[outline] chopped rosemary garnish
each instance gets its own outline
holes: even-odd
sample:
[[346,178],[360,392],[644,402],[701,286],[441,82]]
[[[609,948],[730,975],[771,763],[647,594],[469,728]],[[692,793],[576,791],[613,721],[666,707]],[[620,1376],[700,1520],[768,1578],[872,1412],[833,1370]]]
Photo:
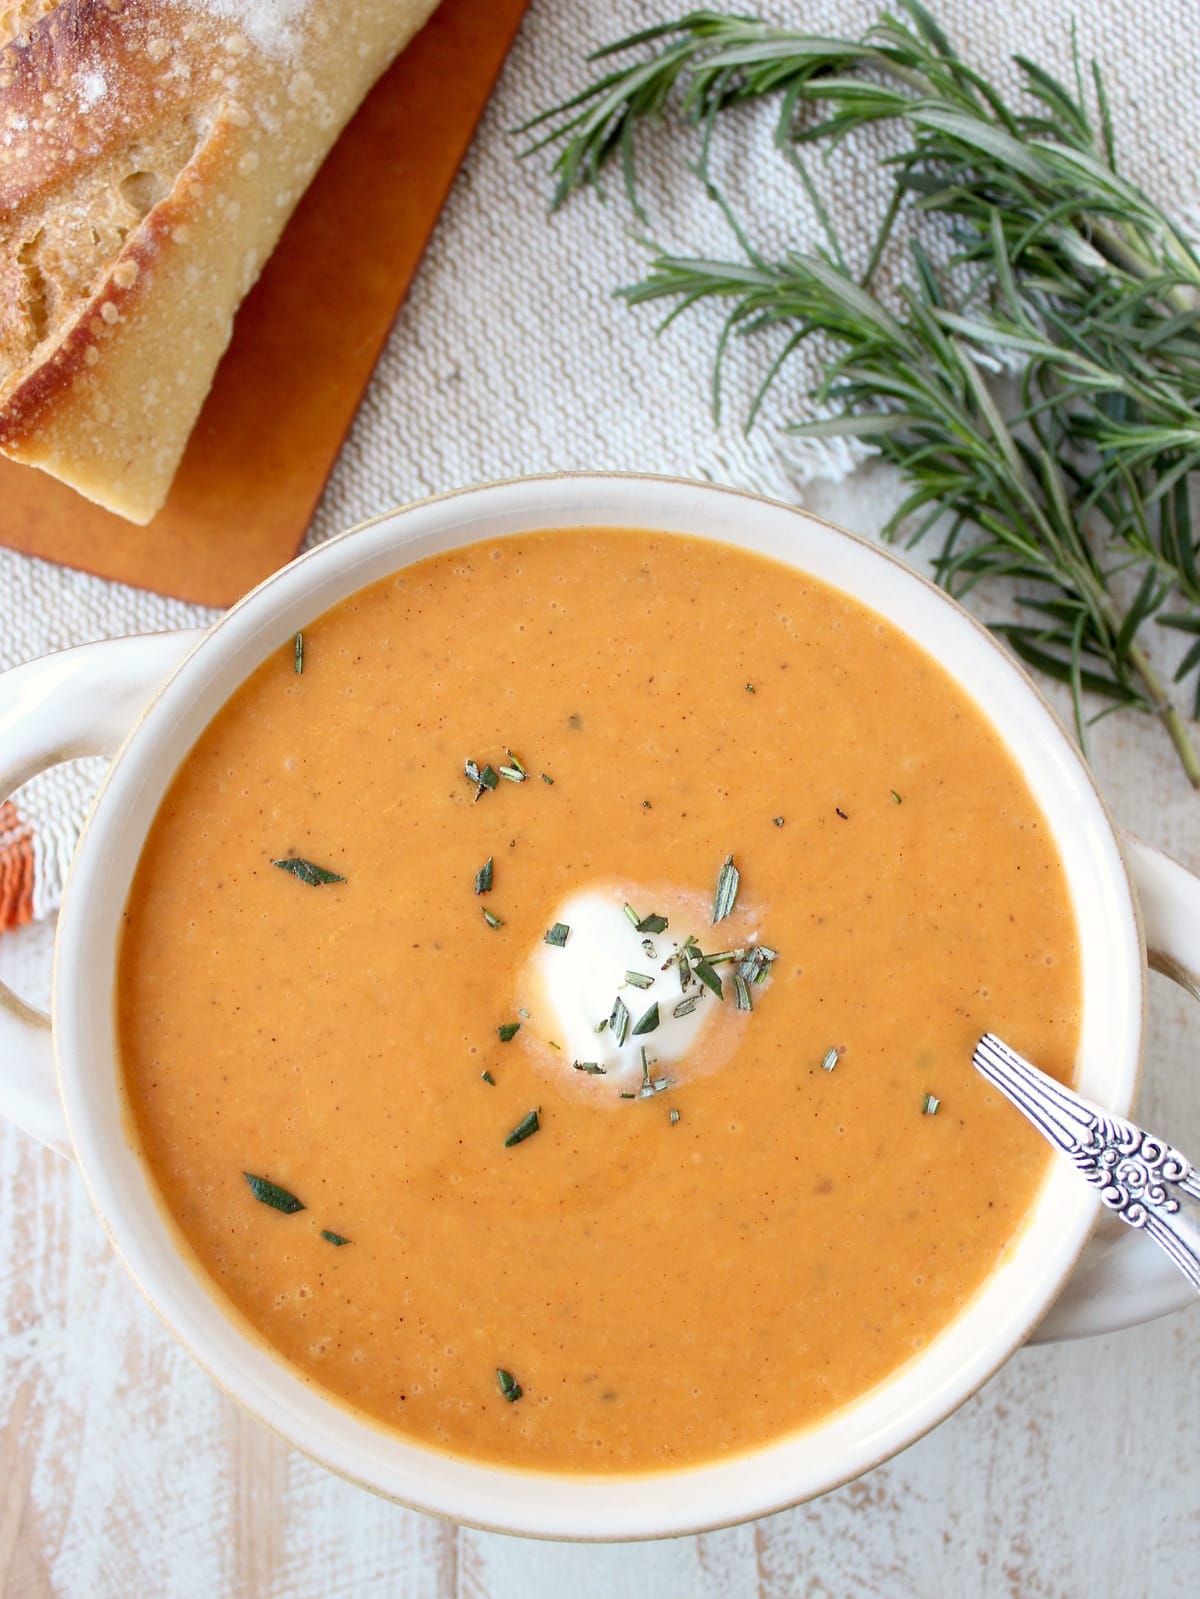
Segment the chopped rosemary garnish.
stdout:
[[896,790],[891,790],[891,799],[896,805],[900,805],[902,801],[900,794]]
[[496,1373],[502,1395],[508,1402],[513,1403],[522,1397],[523,1389],[516,1381],[510,1372],[502,1368],[497,1368]]
[[494,858],[490,855],[482,868],[478,870],[475,877],[475,894],[479,895],[491,890],[493,885],[494,865]]
[[738,968],[738,975],[748,983],[760,984],[765,981],[771,966],[777,958],[777,952],[768,946],[762,945],[754,945],[747,950]]
[[625,916],[636,929],[638,929],[640,918],[638,914],[630,904],[626,902],[623,907]]
[[490,1071],[485,1069],[481,1074],[482,1080],[491,1086],[495,1086],[495,1080]]
[[711,920],[714,925],[726,917],[732,912],[737,896],[740,879],[740,875],[734,864],[732,855],[728,855],[719,873],[715,893]]
[[628,1036],[630,1021],[630,1014],[623,1000],[618,994],[609,1017],[609,1026],[618,1047],[623,1046]]
[[513,1147],[526,1139],[539,1130],[540,1124],[538,1110],[533,1108],[508,1135],[504,1141],[504,1148]]
[[554,947],[565,947],[570,931],[569,925],[557,921],[544,935],[544,942]]
[[501,1041],[506,1043],[512,1040],[520,1029],[521,1025],[520,1021],[510,1023],[500,1024],[497,1029],[498,1035]]
[[499,770],[499,776],[511,782],[520,783],[525,782],[527,774],[524,769],[514,765],[500,765]]
[[693,974],[721,1000],[724,997],[722,979],[705,957],[701,956],[692,967]]
[[544,771],[541,775],[541,780],[546,784],[550,786],[554,785],[554,779],[546,773]]
[[736,1010],[749,1012],[753,1009],[752,1004],[750,990],[746,980],[739,971],[734,973],[732,979]]
[[658,1002],[654,1002],[642,1015],[632,1029],[632,1036],[644,1036],[656,1030],[660,1023]]
[[590,1075],[606,1075],[606,1068],[595,1062],[585,1062],[575,1061],[573,1064],[573,1069]]
[[639,1097],[637,1093],[633,1092],[621,1091],[619,1097],[626,1100],[633,1100]]
[[745,684],[745,691],[751,694],[757,693],[755,687],[750,681]]
[[464,763],[464,772],[468,781],[475,785],[476,789],[475,797],[476,801],[480,798],[485,789],[493,790],[498,786],[499,778],[494,768],[489,763],[482,768],[472,759],[467,759]]
[[602,1033],[609,1027],[609,1020],[606,1016],[595,1026],[594,1031],[597,1035]]
[[508,758],[508,763],[509,769],[519,775],[519,780],[524,780],[527,776],[527,769],[519,758],[511,748],[506,751]]
[[242,1173],[254,1196],[259,1202],[286,1214],[292,1214],[305,1209],[305,1205],[297,1197],[287,1190],[265,1178],[248,1172]]
[[641,990],[647,989],[654,984],[655,980],[652,976],[648,976],[628,969],[625,974],[626,983]]
[[561,1051],[561,1044],[552,1039],[548,1041],[548,1047],[557,1051]]
[[823,1070],[830,1072],[836,1067],[839,1057],[839,1052],[836,1047],[832,1047],[826,1053],[821,1063]]
[[778,828],[782,828],[785,824],[785,819],[782,815],[778,815],[773,818],[774,825]]
[[668,919],[656,913],[652,914],[636,922],[635,929],[638,933],[659,934],[667,930],[668,926]]
[[302,631],[298,631],[295,636],[294,645],[294,671],[296,675],[302,675],[304,667],[304,640]]
[[311,886],[318,886],[347,881],[344,877],[298,857],[290,857],[283,859],[272,860],[272,865],[291,874],[300,881]]
[[647,937],[642,940],[641,947],[647,958],[652,960],[657,958],[657,952],[652,940]]
[[345,1236],[330,1230],[322,1229],[320,1233],[320,1237],[336,1247],[341,1247],[350,1243],[352,1241]]
[[681,1000],[674,1008],[671,1015],[676,1019],[691,1014],[699,1003],[700,995],[693,995]]
[[840,806],[835,806],[835,814],[841,819],[845,820],[849,819],[847,813],[842,810]]
[[640,1052],[642,1071],[642,1092],[644,1093],[651,1086],[649,1070],[649,1060],[647,1050],[645,1046],[641,1046]]
[[503,920],[492,912],[486,907],[481,907],[483,916],[489,927],[494,929],[504,926]]
[[680,1119],[680,1113],[677,1108],[672,1107],[669,1111],[669,1121],[671,1125],[675,1125],[679,1123]]
[[938,1097],[930,1093],[926,1093],[923,1105],[923,1113],[927,1115],[937,1115],[941,1102]]

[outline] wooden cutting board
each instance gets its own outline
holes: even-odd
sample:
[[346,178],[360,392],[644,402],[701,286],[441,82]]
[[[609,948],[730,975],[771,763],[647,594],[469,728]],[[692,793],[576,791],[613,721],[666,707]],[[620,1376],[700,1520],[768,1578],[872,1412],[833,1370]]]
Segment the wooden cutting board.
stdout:
[[433,17],[368,96],[317,174],[255,286],[238,312],[232,337],[164,508],[147,527],[137,527],[99,508],[39,471],[0,459],[0,543],[19,551],[179,598],[226,606],[295,555],[529,0],[443,0]]

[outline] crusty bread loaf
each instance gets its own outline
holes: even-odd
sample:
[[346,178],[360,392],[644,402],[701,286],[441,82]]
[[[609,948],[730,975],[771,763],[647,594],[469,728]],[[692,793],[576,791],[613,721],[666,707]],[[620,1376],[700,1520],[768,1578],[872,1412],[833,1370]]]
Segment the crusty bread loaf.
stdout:
[[0,0],[0,453],[47,471],[89,498],[134,522],[147,523],[162,504],[232,328],[233,316],[317,167],[372,83],[435,7],[436,0],[234,0]]

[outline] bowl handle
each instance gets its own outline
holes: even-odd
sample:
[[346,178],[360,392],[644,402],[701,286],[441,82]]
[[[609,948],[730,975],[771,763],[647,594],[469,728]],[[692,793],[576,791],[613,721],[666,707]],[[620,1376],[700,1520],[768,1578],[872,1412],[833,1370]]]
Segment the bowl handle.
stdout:
[[[1106,1212],[1059,1296],[1028,1342],[1051,1342],[1117,1330],[1152,1319],[1196,1303],[1196,1292],[1163,1252],[1141,1232],[1134,1231]],[[1126,833],[1122,840],[1124,856],[1131,873],[1141,911],[1149,966],[1167,975],[1200,1001],[1200,879],[1165,855]]]
[[[93,755],[113,756],[167,677],[204,634],[199,629],[105,641],[81,646],[22,665],[0,675],[0,798],[4,798],[40,771],[74,758]],[[70,1142],[56,1084],[50,1019],[0,984],[0,1115],[63,1155],[70,1154]]]

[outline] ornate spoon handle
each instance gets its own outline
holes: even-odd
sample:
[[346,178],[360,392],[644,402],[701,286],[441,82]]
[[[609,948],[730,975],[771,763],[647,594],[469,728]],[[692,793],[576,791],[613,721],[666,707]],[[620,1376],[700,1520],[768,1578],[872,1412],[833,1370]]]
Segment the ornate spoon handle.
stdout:
[[1200,1293],[1200,1231],[1177,1195],[1200,1201],[1200,1177],[1181,1152],[1129,1122],[1092,1106],[1030,1063],[991,1033],[981,1040],[974,1054],[974,1066],[1003,1092],[1051,1142],[1070,1157],[1086,1180],[1099,1189],[1100,1201],[1133,1228],[1144,1229],[1163,1249]]

